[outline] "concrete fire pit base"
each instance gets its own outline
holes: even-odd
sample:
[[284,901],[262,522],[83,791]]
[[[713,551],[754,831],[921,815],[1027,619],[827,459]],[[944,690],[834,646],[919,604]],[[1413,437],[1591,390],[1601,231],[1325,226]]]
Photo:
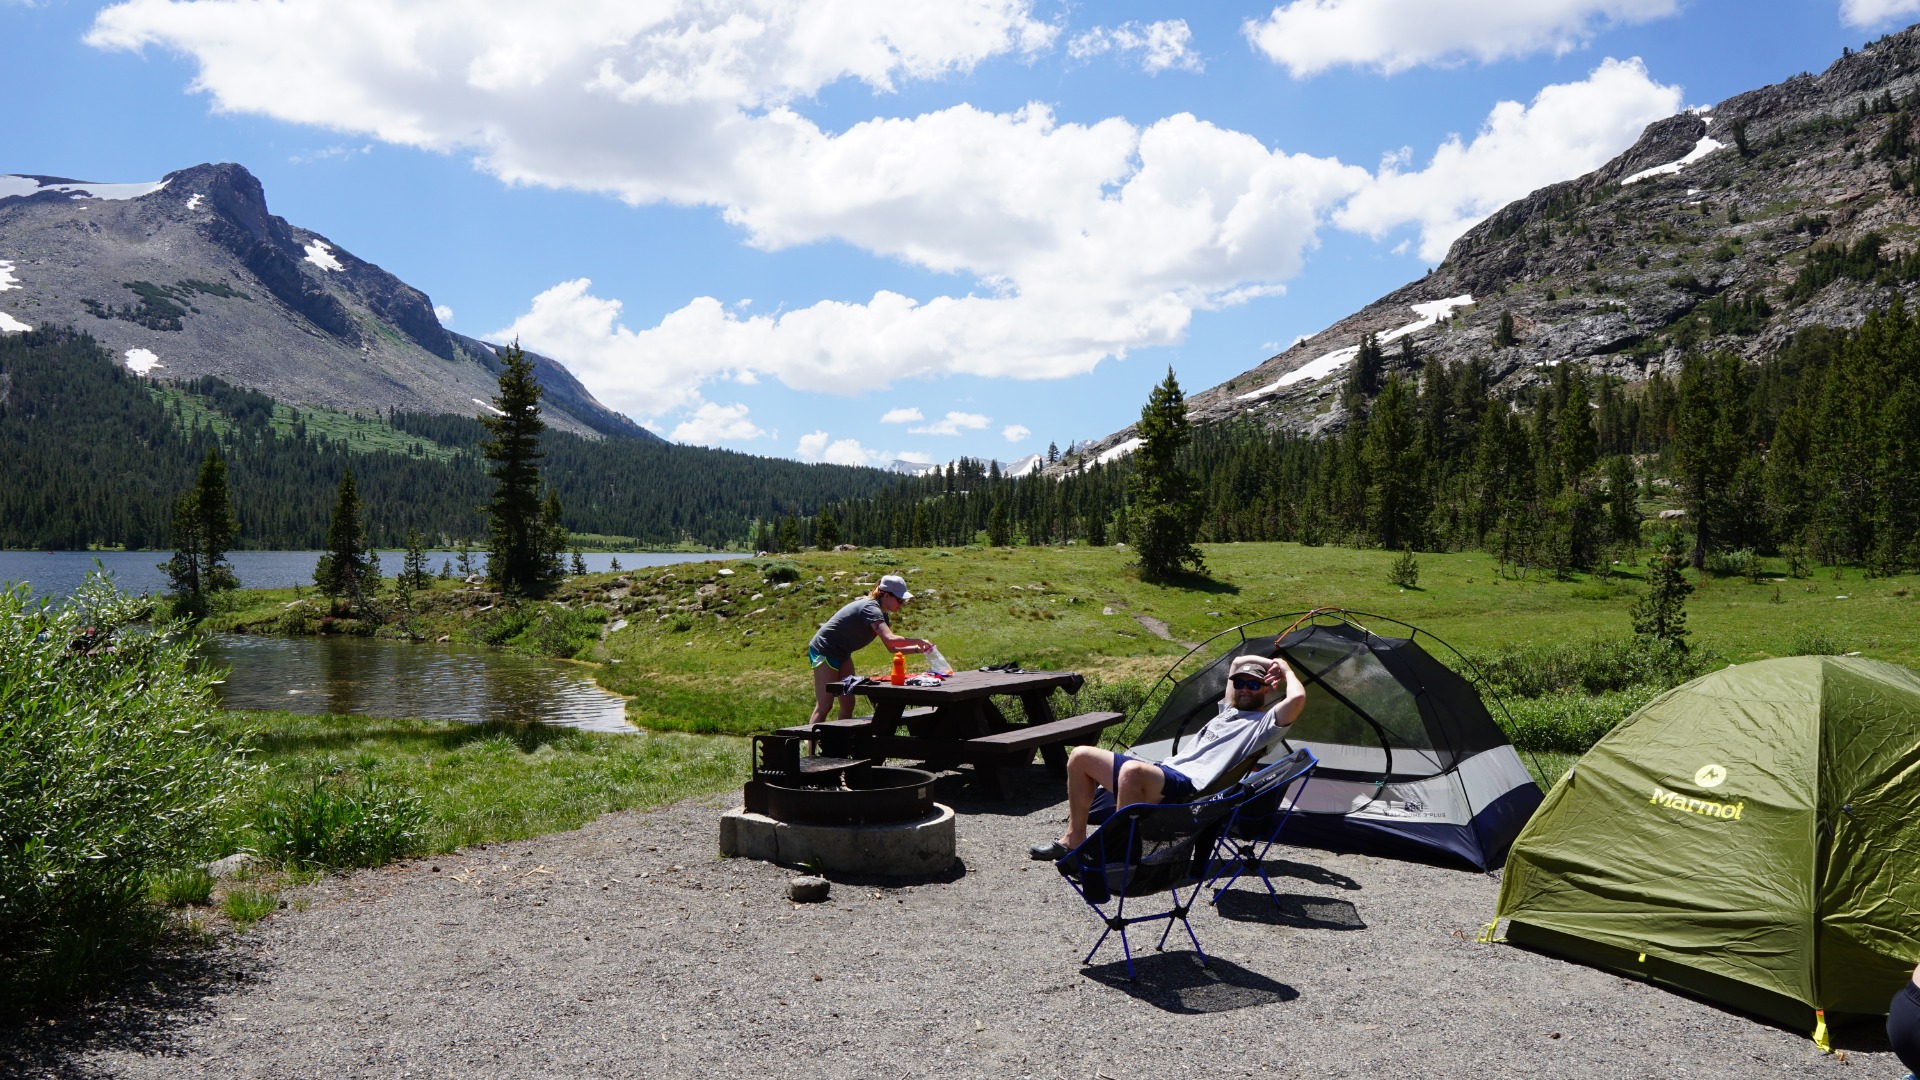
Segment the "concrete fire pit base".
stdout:
[[722,856],[740,856],[792,867],[806,867],[837,873],[904,877],[933,875],[948,871],[956,857],[955,813],[951,808],[935,802],[933,814],[914,821],[881,825],[834,826],[787,823],[737,808],[722,815],[719,846]]

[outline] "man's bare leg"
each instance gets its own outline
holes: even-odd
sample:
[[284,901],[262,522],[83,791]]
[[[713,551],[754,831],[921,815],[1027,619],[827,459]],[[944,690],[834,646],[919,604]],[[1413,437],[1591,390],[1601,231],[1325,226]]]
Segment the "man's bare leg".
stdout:
[[[1067,761],[1067,779],[1069,802],[1069,824],[1059,843],[1071,850],[1085,840],[1091,804],[1098,787],[1111,787],[1114,783],[1114,753],[1100,748],[1082,745],[1074,748]],[[1130,760],[1120,767],[1115,803],[1122,807],[1136,803],[1159,803],[1164,793],[1165,775],[1159,767],[1149,762]]]

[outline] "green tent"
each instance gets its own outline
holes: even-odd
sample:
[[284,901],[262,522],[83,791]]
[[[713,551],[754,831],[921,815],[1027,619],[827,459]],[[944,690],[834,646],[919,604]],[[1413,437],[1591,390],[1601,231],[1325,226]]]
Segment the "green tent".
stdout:
[[1889,663],[1823,655],[1736,665],[1694,680],[1653,700],[1605,737],[1557,783],[1512,847],[1501,888],[1497,915],[1510,920],[1507,940],[1665,985],[1803,1029],[1836,1014],[1880,1014],[1920,957],[1920,675]]

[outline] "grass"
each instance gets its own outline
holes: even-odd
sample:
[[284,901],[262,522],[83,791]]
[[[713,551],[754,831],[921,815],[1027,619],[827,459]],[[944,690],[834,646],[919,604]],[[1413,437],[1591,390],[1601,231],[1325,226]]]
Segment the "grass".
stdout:
[[[670,734],[617,735],[508,724],[472,725],[448,722],[274,713],[230,713],[222,723],[226,734],[236,739],[248,732],[266,775],[253,803],[238,816],[232,843],[272,857],[284,852],[291,827],[271,825],[272,809],[310,801],[316,788],[330,792],[330,802],[356,797],[367,803],[369,787],[389,798],[417,798],[421,812],[415,839],[387,853],[437,853],[468,844],[513,840],[577,827],[608,811],[650,807],[738,785],[747,775],[747,748],[741,740]],[[366,861],[342,858],[322,840],[311,840],[294,861],[320,865]],[[337,824],[345,810],[318,815]],[[387,827],[376,813],[375,832]]]
[[[636,572],[624,615],[630,623],[581,657],[605,663],[597,676],[604,685],[633,698],[628,714],[637,724],[663,730],[747,733],[803,721],[812,699],[804,646],[819,623],[887,571],[905,572],[917,597],[892,625],[897,632],[930,638],[962,669],[1011,659],[1029,667],[1076,669],[1106,683],[1153,680],[1196,643],[1242,621],[1319,606],[1345,607],[1406,620],[1470,653],[1485,654],[1528,643],[1577,643],[1629,635],[1628,609],[1640,590],[1640,567],[1620,566],[1604,580],[1585,574],[1560,582],[1543,573],[1514,579],[1485,553],[1419,553],[1420,589],[1403,590],[1388,581],[1397,553],[1279,543],[1204,546],[1211,575],[1160,586],[1139,582],[1125,550],[1076,547],[803,553],[782,558],[799,568],[798,580],[783,590],[747,561]],[[1706,576],[1688,603],[1689,629],[1723,664],[1801,653],[1809,636],[1907,666],[1920,661],[1920,605],[1911,594],[1917,577],[1867,579],[1858,570],[1821,568],[1811,580]],[[881,673],[887,660],[872,647],[855,657],[864,673]],[[1174,641],[1161,640],[1135,619],[1136,614],[1164,620]],[[701,599],[692,590],[715,583],[719,592]],[[722,564],[737,571],[729,578],[714,576]]]
[[249,886],[239,886],[225,892],[221,906],[223,912],[236,928],[244,931],[277,909],[279,902],[277,893],[269,888]]

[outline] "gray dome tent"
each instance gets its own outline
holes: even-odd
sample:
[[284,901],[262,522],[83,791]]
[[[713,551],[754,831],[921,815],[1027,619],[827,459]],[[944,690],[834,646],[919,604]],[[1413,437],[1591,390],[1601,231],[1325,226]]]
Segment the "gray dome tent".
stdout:
[[[1365,613],[1320,609],[1256,620],[1225,631],[1192,650],[1162,680],[1148,700],[1165,695],[1153,717],[1131,739],[1131,753],[1152,761],[1171,756],[1218,711],[1231,661],[1239,655],[1282,656],[1297,670],[1308,690],[1305,710],[1268,758],[1275,760],[1304,745],[1321,761],[1288,826],[1288,841],[1343,849],[1462,862],[1484,871],[1501,865],[1509,847],[1543,796],[1473,685],[1422,647],[1433,645],[1464,667],[1466,659],[1442,641],[1407,624]],[[1114,742],[1123,747],[1129,742],[1124,728]],[[1358,619],[1390,631],[1377,634]],[[1193,661],[1213,655],[1193,671]]]

